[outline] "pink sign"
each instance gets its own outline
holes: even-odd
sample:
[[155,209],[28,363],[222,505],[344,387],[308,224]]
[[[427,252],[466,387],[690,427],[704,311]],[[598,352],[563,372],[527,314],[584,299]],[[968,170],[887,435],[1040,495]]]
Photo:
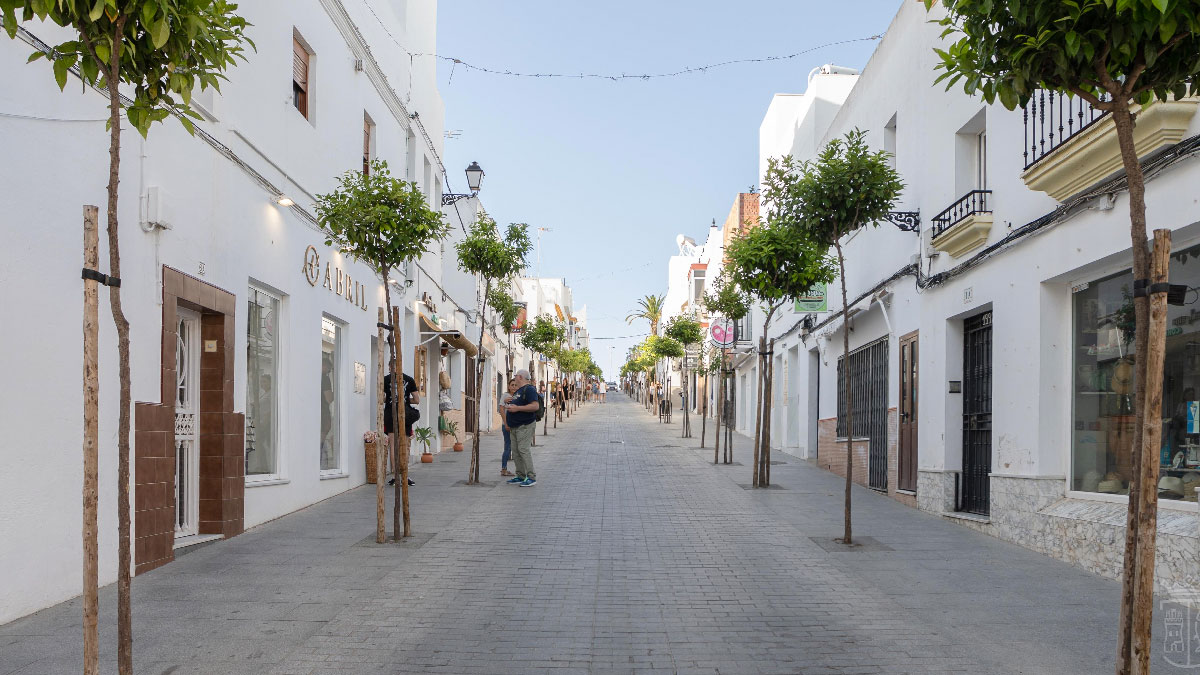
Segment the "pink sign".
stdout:
[[727,347],[733,345],[735,341],[735,333],[734,324],[726,319],[720,319],[714,321],[710,327],[710,334],[712,343],[716,346],[721,347]]

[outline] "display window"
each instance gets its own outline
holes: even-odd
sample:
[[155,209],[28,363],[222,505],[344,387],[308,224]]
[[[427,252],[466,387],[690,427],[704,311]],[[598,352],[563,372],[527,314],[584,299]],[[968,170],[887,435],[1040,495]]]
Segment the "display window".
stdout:
[[340,387],[342,366],[339,349],[343,327],[333,320],[324,316],[322,323],[320,392],[320,468],[322,472],[337,472],[341,471],[340,416],[341,404]]
[[[1136,354],[1132,272],[1128,270],[1090,282],[1074,294],[1074,367],[1073,371],[1074,411],[1071,488],[1077,491],[1127,496],[1133,472],[1132,451],[1135,426],[1134,398]],[[1159,499],[1196,501],[1196,490],[1200,485],[1200,378],[1200,245],[1172,254],[1169,272],[1170,283],[1188,286],[1183,306],[1169,305],[1163,379],[1162,438],[1158,453],[1159,475],[1158,487]]]
[[280,297],[251,286],[248,291],[247,374],[245,453],[246,477],[259,477],[277,475],[278,469],[279,358],[280,353],[279,336]]

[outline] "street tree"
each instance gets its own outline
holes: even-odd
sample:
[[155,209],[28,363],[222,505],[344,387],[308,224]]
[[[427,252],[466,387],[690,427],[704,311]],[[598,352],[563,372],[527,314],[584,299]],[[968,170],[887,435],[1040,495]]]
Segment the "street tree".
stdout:
[[[389,280],[392,271],[424,254],[432,244],[448,235],[449,227],[440,213],[430,208],[417,185],[393,177],[385,161],[373,160],[368,172],[350,170],[341,175],[333,192],[317,196],[316,210],[319,224],[326,238],[326,244],[365,264],[378,274],[385,291],[386,316],[383,323],[391,322],[387,339],[390,349],[390,371],[393,390],[391,415],[398,432],[392,446],[396,496],[393,512],[393,532],[397,540],[411,535],[407,480],[408,440],[404,432],[403,359],[400,342],[401,327],[393,319],[399,313],[392,309]],[[378,502],[384,497],[381,489],[377,494],[377,513],[383,514]],[[382,480],[383,467],[378,467],[379,480]],[[384,406],[384,399],[380,396],[378,405]]]
[[[723,273],[714,283],[712,291],[706,294],[704,300],[705,309],[711,318],[722,317],[735,325],[750,312],[750,302],[745,293]],[[725,365],[725,347],[717,347],[716,372],[718,376],[717,399],[718,408],[715,417],[715,429],[714,464],[717,464],[721,454],[722,440],[721,429],[722,423],[726,424],[724,460],[725,464],[732,464],[732,439],[731,420],[727,419],[726,400],[728,396],[726,389],[728,377]]]
[[888,152],[870,150],[863,132],[855,129],[843,138],[834,139],[823,148],[815,160],[803,163],[797,172],[789,156],[769,165],[764,196],[769,203],[779,205],[779,212],[793,218],[802,232],[825,247],[836,249],[842,300],[843,349],[842,378],[845,401],[845,425],[847,440],[844,493],[844,530],[842,543],[847,546],[853,545],[851,503],[854,425],[854,399],[852,395],[849,338],[850,330],[843,239],[861,227],[874,226],[891,211],[903,187],[899,175],[890,164]]
[[642,319],[647,320],[650,326],[650,335],[658,335],[658,328],[663,314],[665,295],[647,295],[637,301],[638,308],[629,314],[626,318],[627,323],[631,325],[635,320]]
[[[483,358],[483,340],[486,324],[486,315],[493,287],[506,282],[519,273],[526,266],[526,258],[532,247],[527,224],[510,224],[502,238],[495,220],[481,212],[463,240],[455,244],[459,260],[458,266],[462,271],[473,274],[483,281],[483,290],[478,299],[479,324],[478,351],[474,372],[476,398],[482,390]],[[472,447],[467,484],[471,485],[479,483],[480,461],[480,435],[478,431],[478,420],[474,420],[476,431],[473,435]],[[479,413],[480,407],[476,401],[475,412]],[[506,306],[512,303],[500,302]]]
[[[225,73],[254,44],[244,35],[249,23],[234,13],[238,5],[222,0],[111,0],[92,2],[35,0],[0,0],[0,15],[9,38],[17,37],[19,21],[47,20],[70,31],[70,39],[55,45],[50,52],[35,51],[28,60],[50,57],[55,81],[64,90],[71,72],[108,98],[109,168],[107,190],[107,232],[110,271],[103,281],[109,288],[110,309],[118,337],[119,400],[118,441],[118,669],[121,675],[132,674],[131,569],[129,500],[131,395],[129,323],[123,311],[120,291],[121,265],[118,219],[118,190],[123,110],[130,125],[146,138],[152,124],[175,116],[191,134],[197,114],[190,106],[194,87],[218,89]],[[85,383],[85,459],[83,536],[84,542],[84,673],[98,672],[97,585],[97,439],[94,429],[98,412],[96,371],[90,368]],[[85,282],[85,363],[93,363],[96,343],[95,278]],[[92,251],[85,251],[85,260],[95,259],[96,237],[84,234]]]
[[[1161,275],[1152,274],[1153,260],[1169,257],[1170,230],[1156,231],[1153,252],[1147,242],[1145,178],[1133,139],[1137,114],[1151,105],[1195,94],[1195,80],[1200,70],[1200,3],[1190,0],[1028,0],[1019,3],[984,0],[942,0],[944,36],[956,40],[938,51],[940,77],[949,87],[961,83],[964,91],[1012,109],[1027,104],[1038,89],[1079,97],[1113,119],[1129,192],[1129,207],[1135,286],[1135,401],[1136,423],[1131,465],[1137,467],[1128,500],[1124,575],[1116,673],[1148,673],[1155,550],[1162,371],[1154,372],[1147,366],[1162,363],[1166,325],[1165,289],[1166,265]],[[925,0],[928,9],[938,0]]]
[[[682,315],[677,315],[670,320],[665,328],[664,335],[669,338],[673,339],[683,346],[685,353],[681,367],[683,378],[682,386],[685,392],[690,391],[689,374],[686,366],[687,352],[693,348],[697,348],[703,339],[703,332],[700,323],[689,317]],[[688,407],[685,403],[683,407],[682,430],[682,437],[691,438],[691,430]]]
[[[834,267],[826,246],[769,210],[766,222],[745,232],[733,240],[726,249],[726,272],[734,285],[763,306],[765,317],[759,341],[759,371],[752,483],[753,487],[768,487],[770,483],[770,448],[773,351],[774,338],[767,338],[770,323],[777,311],[787,302],[808,293],[815,285],[830,281],[834,275]],[[765,199],[771,194],[767,189],[778,189],[771,183],[772,175],[769,171],[763,195]]]
[[511,353],[512,349],[512,334],[516,323],[520,315],[520,307],[513,298],[513,291],[510,283],[502,281],[492,288],[487,296],[487,304],[493,308],[493,326],[498,323],[507,340],[509,356],[506,356],[506,380],[511,379],[512,371]]

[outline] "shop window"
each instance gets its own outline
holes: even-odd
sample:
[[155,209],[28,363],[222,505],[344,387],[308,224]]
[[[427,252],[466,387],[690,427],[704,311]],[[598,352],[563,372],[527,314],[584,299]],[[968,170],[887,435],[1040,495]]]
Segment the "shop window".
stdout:
[[[1127,495],[1133,472],[1131,457],[1136,414],[1133,402],[1136,346],[1131,271],[1124,271],[1089,283],[1073,295],[1074,411],[1071,488],[1076,491]],[[1172,255],[1169,272],[1171,284],[1185,284],[1189,289],[1183,306],[1169,306],[1163,383],[1162,438],[1159,453],[1159,498],[1194,501],[1200,482],[1200,359],[1200,248],[1195,247]]]
[[343,327],[329,317],[322,317],[320,400],[320,468],[322,472],[339,472],[341,468],[341,393],[342,367],[340,349]]
[[279,338],[280,298],[258,288],[250,287],[248,292],[247,377],[245,452],[246,477],[278,474],[279,396]]

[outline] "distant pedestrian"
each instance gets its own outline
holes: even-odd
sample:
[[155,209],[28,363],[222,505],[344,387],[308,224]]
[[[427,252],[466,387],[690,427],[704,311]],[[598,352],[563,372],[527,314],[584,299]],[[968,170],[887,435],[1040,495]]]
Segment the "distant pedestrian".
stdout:
[[516,476],[507,482],[524,487],[536,485],[536,477],[531,450],[535,433],[536,412],[539,408],[539,395],[536,387],[531,382],[528,370],[521,369],[516,372],[514,380],[517,390],[506,405],[507,418],[512,448],[512,457],[516,465]]
[[506,406],[513,397],[517,389],[515,380],[510,379],[507,387],[507,391],[502,397],[499,407],[499,412],[502,417],[502,433],[504,441],[504,448],[501,460],[502,465],[500,475],[507,477],[512,477],[516,475],[508,470],[508,464],[511,458],[511,436],[510,429],[507,422],[507,411]]

